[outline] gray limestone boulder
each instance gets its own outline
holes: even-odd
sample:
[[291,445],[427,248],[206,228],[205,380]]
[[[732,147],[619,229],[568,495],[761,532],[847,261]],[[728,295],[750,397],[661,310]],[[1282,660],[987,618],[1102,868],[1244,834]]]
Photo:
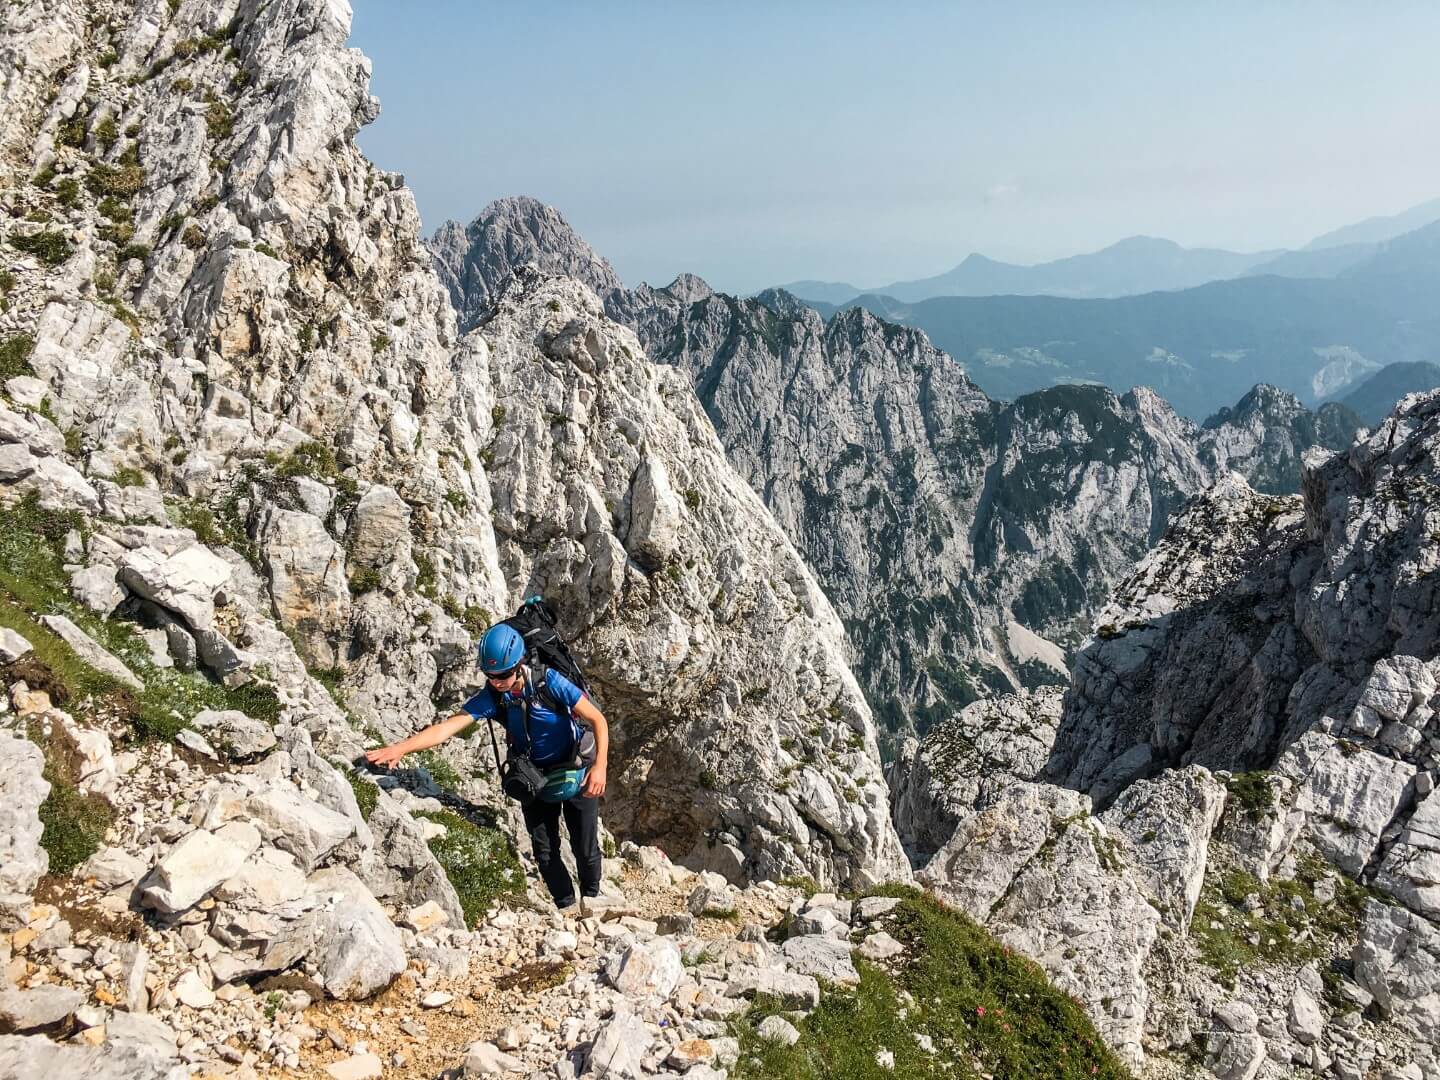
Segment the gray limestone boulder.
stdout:
[[211,743],[230,760],[245,761],[260,757],[275,747],[279,741],[270,725],[236,710],[207,710],[197,713],[191,722],[194,727],[204,732]]
[[320,906],[314,916],[314,948],[306,957],[329,995],[346,1001],[366,998],[384,989],[406,968],[408,959],[401,935],[360,879],[347,869],[334,866],[311,875],[307,883],[320,900]]
[[84,997],[76,990],[63,986],[46,984],[23,990],[12,987],[0,987],[0,1034],[27,1034],[60,1030],[84,1002]]
[[811,976],[829,983],[845,986],[858,986],[859,976],[851,956],[851,948],[848,942],[821,935],[806,935],[787,939],[780,948],[787,968],[797,973]]
[[672,994],[685,974],[680,950],[669,938],[659,937],[633,943],[611,959],[606,968],[607,978],[618,991],[630,998],[656,997],[665,1000]]
[[243,821],[231,821],[212,832],[206,829],[197,829],[183,838],[164,855],[141,885],[143,903],[171,915],[183,911],[197,903],[222,883],[234,875],[261,843],[261,833],[254,825]]
[[1203,767],[1195,766],[1166,772],[1152,780],[1139,781],[1127,788],[1099,819],[1128,838],[1134,871],[1150,895],[1156,900],[1165,923],[1180,934],[1186,933],[1205,878],[1210,840],[1226,804],[1227,788]]
[[143,683],[125,664],[105,649],[66,616],[58,614],[41,615],[41,622],[69,645],[81,660],[98,671],[134,689],[143,689]]
[[652,1042],[651,1033],[643,1021],[630,1012],[618,1012],[601,1026],[591,1046],[587,1062],[587,1075],[612,1077],[616,1080],[641,1080],[646,1074],[643,1063]]
[[[38,811],[50,792],[50,783],[43,778],[44,758],[40,748],[27,739],[8,731],[0,730],[0,893],[29,894],[49,867],[49,855],[40,843],[43,831]],[[12,642],[10,648],[19,648]]]
[[60,1077],[84,1077],[88,1080],[188,1080],[191,1070],[177,1058],[160,1056],[155,1050],[128,1041],[115,1041],[99,1047],[56,1043],[42,1036],[0,1036],[0,1074],[12,1080],[56,1080]]
[[0,663],[10,663],[16,660],[32,651],[32,644],[22,636],[8,627],[0,627]]
[[1440,926],[1411,911],[1372,900],[1366,903],[1360,935],[1352,954],[1356,982],[1371,994],[1382,1014],[1412,1036],[1416,1059],[1427,1071],[1440,1070],[1440,972]]

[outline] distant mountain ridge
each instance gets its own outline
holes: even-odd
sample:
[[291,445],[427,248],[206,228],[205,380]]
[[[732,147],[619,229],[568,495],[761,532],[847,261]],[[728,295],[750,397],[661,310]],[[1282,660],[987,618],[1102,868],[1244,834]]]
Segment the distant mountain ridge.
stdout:
[[[1170,240],[1135,235],[1099,251],[1028,266],[1000,261],[975,252],[949,271],[932,277],[892,283],[868,291],[911,303],[939,296],[1045,295],[1079,298],[1108,298],[1152,291],[1189,288],[1213,280],[1235,277],[1277,257],[1281,252],[1239,253],[1214,249],[1188,249]],[[843,304],[861,295],[863,291],[844,283],[798,282],[781,287],[804,299]]]
[[1352,411],[1365,425],[1374,426],[1381,422],[1399,399],[1411,393],[1426,391],[1440,386],[1440,365],[1424,362],[1390,364],[1371,376],[1340,399],[1339,404]]
[[[1110,299],[1083,300],[1044,296],[940,297],[909,303],[884,295],[865,295],[843,306],[863,306],[882,318],[923,329],[936,345],[953,356],[989,395],[1007,399],[1060,383],[1097,382],[1116,388],[1151,385],[1181,413],[1197,420],[1238,399],[1256,382],[1271,382],[1310,404],[1338,394],[1388,363],[1429,361],[1440,354],[1440,318],[1432,299],[1440,293],[1440,226],[1438,222],[1378,245],[1369,257],[1331,278],[1243,277],[1182,290]],[[823,315],[833,313],[835,306],[816,304]]]
[[1084,299],[1103,299],[1193,288],[1203,284],[1250,275],[1274,275],[1290,277],[1333,277],[1373,256],[1385,242],[1440,220],[1440,199],[1435,199],[1395,215],[1373,218],[1324,234],[1297,251],[1275,250],[1244,254],[1221,249],[1187,248],[1169,240],[1145,236],[1129,237],[1100,250],[1032,265],[1014,264],[974,253],[946,273],[862,289],[846,282],[798,281],[780,287],[805,300],[842,306],[864,295],[881,295],[909,303],[944,296],[1040,295]]

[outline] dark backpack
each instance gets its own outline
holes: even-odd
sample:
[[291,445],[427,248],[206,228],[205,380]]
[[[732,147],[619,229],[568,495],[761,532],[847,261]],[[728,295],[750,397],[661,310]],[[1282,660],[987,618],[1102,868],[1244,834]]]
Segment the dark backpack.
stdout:
[[503,621],[521,634],[526,646],[525,659],[535,673],[535,690],[549,708],[558,713],[567,714],[571,711],[562,703],[555,700],[549,690],[544,675],[546,669],[553,669],[570,681],[582,692],[593,697],[582,669],[569,647],[556,630],[557,617],[553,608],[541,596],[532,596],[524,601],[516,613]]

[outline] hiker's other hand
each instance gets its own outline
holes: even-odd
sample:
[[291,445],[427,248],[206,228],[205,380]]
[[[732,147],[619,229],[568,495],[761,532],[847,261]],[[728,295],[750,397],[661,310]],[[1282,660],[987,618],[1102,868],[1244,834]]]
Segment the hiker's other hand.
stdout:
[[604,766],[596,765],[590,771],[581,792],[582,796],[589,798],[603,795],[606,787],[606,770]]
[[396,747],[392,745],[371,750],[366,752],[365,757],[372,764],[389,768],[401,759],[405,754]]

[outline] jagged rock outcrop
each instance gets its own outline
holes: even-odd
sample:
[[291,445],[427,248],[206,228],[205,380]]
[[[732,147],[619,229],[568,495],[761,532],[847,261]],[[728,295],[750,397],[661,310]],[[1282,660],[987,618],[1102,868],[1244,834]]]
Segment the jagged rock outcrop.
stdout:
[[456,310],[461,331],[466,333],[481,323],[498,298],[505,280],[521,266],[532,265],[545,273],[581,281],[602,297],[624,286],[610,264],[582,239],[557,210],[533,198],[521,196],[498,199],[488,205],[468,226],[446,220],[426,242],[434,258],[434,264]]
[[1034,781],[1048,759],[1062,707],[1062,691],[1056,686],[973,703],[948,722],[936,725],[923,740],[908,740],[897,759],[887,766],[893,822],[912,864],[922,866],[950,839],[960,821],[992,802],[1003,790],[1018,781]]
[[827,881],[877,880],[906,873],[892,827],[870,713],[844,661],[844,635],[827,599],[760,501],[728,466],[722,449],[681,372],[647,362],[633,334],[604,318],[594,294],[577,283],[524,271],[512,278],[490,319],[456,357],[457,379],[471,415],[488,417],[492,511],[505,578],[556,599],[565,614],[563,629],[585,658],[600,701],[619,718],[611,820],[619,830],[735,876],[749,871],[770,878],[814,872]]
[[[1345,453],[1314,456],[1306,466],[1303,499],[1260,496],[1237,479],[1218,487],[1179,517],[1163,542],[1120,587],[1099,619],[1097,635],[1077,657],[1075,682],[1049,767],[1050,775],[1083,790],[1170,764],[1193,762],[1238,771],[1268,767],[1309,732],[1328,742],[1344,738],[1368,752],[1431,769],[1440,762],[1428,730],[1436,681],[1433,669],[1440,618],[1434,569],[1440,562],[1430,519],[1436,480],[1431,448],[1440,436],[1440,395],[1409,397],[1372,435]],[[1314,764],[1295,764],[1296,777],[1314,775]]]
[[[1331,416],[1321,423],[1288,394],[1263,386],[1205,430],[1179,417],[1154,393],[1140,388],[1120,398],[1100,387],[1059,387],[1005,404],[991,401],[921,333],[852,308],[826,321],[780,289],[746,300],[718,293],[687,274],[666,287],[621,288],[594,272],[608,314],[634,329],[650,356],[686,370],[733,464],[759,493],[809,563],[843,619],[863,686],[884,732],[921,731],[982,695],[1066,681],[1067,650],[1077,644],[1111,588],[1159,537],[1172,511],[1233,467],[1267,485],[1293,485],[1304,448],[1349,439]],[[478,312],[515,266],[504,245],[494,247],[483,231],[474,234],[466,259],[477,271],[466,302]],[[544,259],[586,264],[595,258],[587,244],[548,210]],[[501,200],[480,217],[510,218],[512,200]]]
[[1227,469],[1241,473],[1255,490],[1266,494],[1289,495],[1299,490],[1302,459],[1306,451],[1315,448],[1337,451],[1347,449],[1362,424],[1360,417],[1345,406],[1334,402],[1324,403],[1312,412],[1289,392],[1260,383],[1232,407],[1219,410],[1202,424],[1202,459],[1219,471]]

